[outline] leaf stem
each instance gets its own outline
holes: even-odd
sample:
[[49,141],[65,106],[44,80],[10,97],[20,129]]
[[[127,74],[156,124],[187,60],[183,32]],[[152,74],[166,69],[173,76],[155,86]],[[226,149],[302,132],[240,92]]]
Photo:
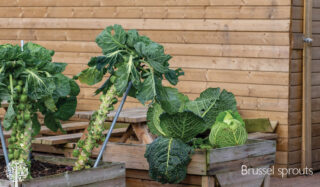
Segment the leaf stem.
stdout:
[[13,102],[13,96],[14,92],[13,87],[13,81],[12,74],[9,75],[10,82],[11,96],[11,102]]

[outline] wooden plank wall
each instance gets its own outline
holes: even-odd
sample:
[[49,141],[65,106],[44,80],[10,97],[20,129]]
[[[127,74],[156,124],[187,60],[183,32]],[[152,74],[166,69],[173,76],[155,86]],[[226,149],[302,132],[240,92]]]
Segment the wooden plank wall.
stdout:
[[313,136],[312,141],[312,147],[313,151],[312,152],[313,168],[317,170],[320,170],[320,1],[318,0],[314,0],[313,15],[313,40],[314,38],[312,54],[313,55],[313,59],[312,64],[313,62],[312,83],[312,121],[313,125],[312,132]]
[[[0,43],[19,43],[20,39],[36,42],[57,52],[53,60],[70,63],[65,73],[71,76],[76,74],[86,67],[89,58],[100,54],[100,50],[94,42],[95,38],[105,26],[113,24],[122,24],[125,29],[138,29],[141,34],[148,35],[152,39],[163,44],[167,52],[173,56],[171,63],[172,67],[182,67],[186,73],[178,85],[178,89],[193,98],[208,87],[221,87],[233,92],[236,96],[241,114],[247,118],[268,117],[273,120],[278,120],[280,124],[277,130],[279,136],[278,143],[277,163],[285,167],[291,162],[288,151],[293,151],[289,146],[288,138],[299,137],[301,106],[300,94],[301,86],[301,70],[297,64],[297,70],[290,77],[290,59],[301,57],[301,51],[297,50],[291,53],[290,47],[291,11],[291,0],[187,0],[165,0],[159,1],[141,0],[9,0],[0,0]],[[81,85],[82,90],[79,99],[79,110],[95,110],[99,104],[98,97],[93,97],[92,93],[98,86],[92,87]],[[126,107],[142,106],[134,100],[129,99]]]

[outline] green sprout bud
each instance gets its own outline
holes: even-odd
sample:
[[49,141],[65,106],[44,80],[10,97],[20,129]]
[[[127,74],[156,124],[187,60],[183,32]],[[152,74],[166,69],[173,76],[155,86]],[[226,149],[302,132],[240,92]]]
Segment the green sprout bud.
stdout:
[[27,94],[28,93],[28,89],[26,88],[27,87],[23,88],[23,94]]
[[29,121],[31,118],[30,114],[26,113],[25,115],[24,113],[24,119],[25,121]]
[[77,149],[73,151],[73,155],[74,157],[78,157],[80,153],[81,152]]
[[8,155],[9,159],[10,160],[14,159],[14,153],[13,155],[12,153]]
[[25,124],[23,120],[18,120],[18,124],[20,127],[25,125],[23,124]]
[[20,155],[20,152],[17,148],[14,152],[14,159],[18,159]]
[[82,148],[83,147],[85,142],[83,141],[85,140],[80,140],[78,143],[78,147]]
[[22,90],[22,87],[19,85],[15,87],[15,89],[19,94]]
[[24,95],[21,95],[20,100],[23,104],[24,103],[28,100],[28,96],[26,94],[22,94]]
[[18,120],[21,120],[23,118],[21,114],[18,114],[17,117]]
[[117,98],[113,98],[112,100],[112,104],[116,104],[118,101],[118,99]]
[[18,109],[22,111],[25,110],[25,105],[21,103],[18,105]]
[[19,80],[18,83],[18,85],[23,86],[24,84],[25,83],[21,80]]
[[110,77],[110,82],[113,83],[115,82],[117,77],[113,75]]

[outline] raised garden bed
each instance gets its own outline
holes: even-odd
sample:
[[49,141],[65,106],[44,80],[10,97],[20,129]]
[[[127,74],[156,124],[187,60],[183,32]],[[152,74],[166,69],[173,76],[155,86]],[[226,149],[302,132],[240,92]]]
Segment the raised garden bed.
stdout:
[[[52,170],[59,170],[55,172],[53,171],[50,175],[34,178],[30,180],[20,183],[20,187],[40,187],[44,186],[49,187],[71,187],[75,186],[98,187],[108,187],[106,186],[115,187],[125,187],[125,168],[124,164],[118,163],[102,162],[98,168],[92,168],[76,172],[70,171],[63,172],[63,170],[69,170],[67,166],[73,166],[76,160],[69,158],[58,157],[50,156],[36,155],[34,158],[37,163],[44,163],[45,166]],[[14,186],[14,183],[4,179],[0,179],[0,187],[10,187]],[[37,174],[37,176],[41,176],[41,174]],[[57,172],[59,174],[53,174]],[[57,168],[55,169],[55,164]]]
[[[265,140],[249,140],[246,144],[241,146],[229,147],[209,150],[201,149],[196,150],[188,167],[188,177],[177,186],[180,186],[227,186],[243,186],[247,187],[268,186],[269,179],[269,175],[241,175],[241,166],[245,165],[249,168],[268,168],[274,164],[275,158],[276,146],[275,141]],[[109,143],[103,158],[104,161],[113,162],[123,162],[126,164],[127,172],[127,187],[148,186],[161,186],[162,184],[151,180],[148,175],[148,163],[144,156],[146,145],[142,144]],[[172,187],[177,185],[175,184],[165,186]]]

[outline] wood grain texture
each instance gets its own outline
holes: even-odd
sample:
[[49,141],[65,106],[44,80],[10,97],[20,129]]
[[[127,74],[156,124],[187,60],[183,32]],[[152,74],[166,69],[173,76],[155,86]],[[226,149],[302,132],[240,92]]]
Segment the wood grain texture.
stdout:
[[[238,32],[208,31],[185,31],[181,30],[177,31],[169,30],[165,31],[153,30],[141,30],[138,32],[142,35],[145,35],[149,37],[153,40],[157,42],[166,43],[185,43],[216,44],[220,44],[263,45],[288,46],[290,42],[289,40],[288,33],[270,32]],[[15,29],[1,28],[0,37],[1,40],[22,40],[55,41],[87,41],[91,42],[95,40],[96,36],[101,32],[101,29],[96,30],[92,29],[75,30],[69,29]]]
[[9,18],[153,18],[170,19],[181,18],[186,19],[190,18],[194,19],[197,18],[208,19],[212,18],[217,19],[290,19],[290,6],[265,6],[261,7],[253,6],[247,7],[233,6],[215,7],[217,6],[207,7],[202,6],[186,7],[159,7],[155,6],[151,7],[140,6],[138,7],[0,7],[0,17]]
[[83,0],[71,0],[67,1],[61,0],[57,0],[53,1],[49,0],[27,0],[23,1],[15,0],[1,0],[0,6],[32,6],[64,6],[79,7],[86,6],[84,7],[99,6],[197,6],[201,5],[202,6],[225,5],[291,5],[291,0],[275,0],[271,2],[268,0],[249,0],[245,1],[237,0],[232,0],[228,1],[218,0],[213,1],[211,0],[188,0],[187,2],[183,0],[166,0],[159,2],[160,1],[137,0],[133,1],[129,0],[89,0],[91,1]]
[[[146,29],[169,30],[207,30],[230,31],[269,31],[288,32],[290,28],[290,22],[287,20],[256,20],[210,19],[201,20],[203,19],[169,19],[165,20],[161,19],[113,19],[81,19],[59,18],[61,19],[53,18],[49,19],[43,18],[0,18],[0,27],[9,28],[16,28],[35,29],[33,28],[52,29],[62,28],[69,29],[104,29],[107,25],[120,24],[126,29],[140,29],[144,30]],[[250,26],[255,25],[255,28]]]
[[[271,46],[249,45],[228,45],[206,44],[180,44],[164,43],[165,52],[171,55],[185,55],[187,54],[191,56],[202,56],[225,57],[240,57],[263,58],[289,59],[289,47],[285,46]],[[71,52],[84,53],[88,52],[95,53],[101,53],[101,49],[97,45],[95,42],[80,42],[70,41],[66,42],[56,41],[34,41],[32,42],[37,43],[49,49],[54,50],[58,52]],[[18,41],[12,40],[1,40],[0,44],[10,43],[14,44],[18,44]]]

